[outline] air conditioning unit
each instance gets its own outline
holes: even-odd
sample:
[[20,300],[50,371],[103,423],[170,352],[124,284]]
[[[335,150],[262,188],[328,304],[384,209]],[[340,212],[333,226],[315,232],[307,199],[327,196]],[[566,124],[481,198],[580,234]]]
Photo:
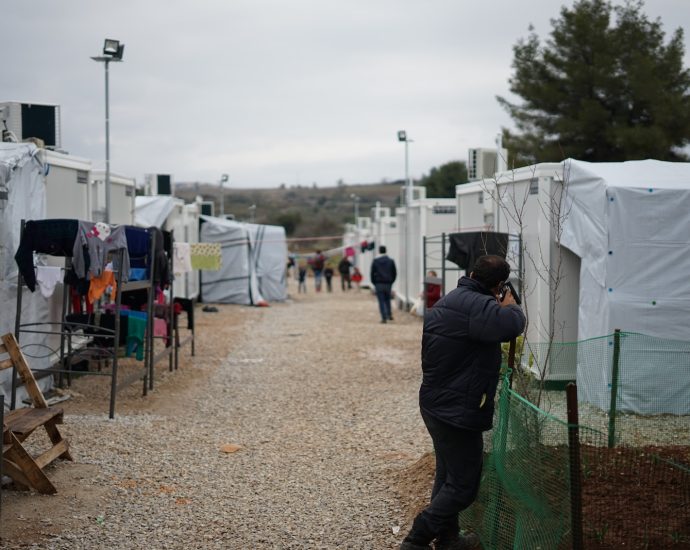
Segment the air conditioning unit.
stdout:
[[43,141],[46,148],[53,149],[61,149],[60,105],[13,102],[0,102],[0,130],[2,134],[2,141],[10,141],[11,137],[5,133],[10,131],[19,142],[23,141],[29,138],[37,138]]
[[505,167],[507,160],[507,149],[501,149],[501,156],[499,157],[497,149],[485,148],[470,148],[468,154],[468,177],[469,181],[474,181],[489,178],[493,178],[496,172]]
[[174,195],[174,190],[173,185],[172,176],[168,174],[145,174],[145,194],[150,196],[161,195]]

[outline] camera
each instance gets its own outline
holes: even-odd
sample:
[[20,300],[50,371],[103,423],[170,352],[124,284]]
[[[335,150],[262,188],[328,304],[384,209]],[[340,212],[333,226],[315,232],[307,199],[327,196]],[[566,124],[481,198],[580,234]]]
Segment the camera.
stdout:
[[509,289],[517,305],[521,305],[521,299],[518,293],[510,281],[506,281],[499,295],[500,297],[500,301],[503,301],[507,291]]

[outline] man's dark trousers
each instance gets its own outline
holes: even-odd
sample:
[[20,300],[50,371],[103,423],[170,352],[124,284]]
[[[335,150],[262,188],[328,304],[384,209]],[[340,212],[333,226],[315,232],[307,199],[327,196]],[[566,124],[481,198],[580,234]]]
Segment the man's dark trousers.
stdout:
[[436,459],[436,475],[430,505],[417,516],[409,537],[419,544],[427,544],[436,537],[451,532],[458,533],[458,514],[474,501],[478,493],[481,475],[483,456],[483,445],[482,432],[458,428],[437,419],[422,411],[422,417],[432,438]]
[[382,320],[385,321],[392,319],[391,304],[392,284],[384,283],[376,283],[375,286],[376,295],[378,300],[379,308]]

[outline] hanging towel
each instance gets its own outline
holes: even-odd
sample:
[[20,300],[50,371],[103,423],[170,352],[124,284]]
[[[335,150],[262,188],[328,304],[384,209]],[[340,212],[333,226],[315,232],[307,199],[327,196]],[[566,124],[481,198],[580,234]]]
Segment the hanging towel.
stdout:
[[181,276],[181,275],[192,271],[192,266],[190,244],[182,242],[174,242],[173,245],[174,254],[173,259],[173,268],[175,276]]
[[49,266],[36,266],[36,281],[42,295],[46,298],[50,298],[53,294],[58,283],[60,283],[62,279],[62,273],[63,269],[61,267]]
[[220,269],[221,265],[221,247],[220,243],[194,243],[190,245],[190,251],[192,268],[196,269],[216,271]]
[[89,273],[93,276],[100,276],[108,262],[108,253],[123,249],[123,266],[115,266],[116,271],[122,269],[122,282],[127,282],[130,268],[130,263],[127,245],[125,225],[111,225],[101,222],[96,223],[83,221],[79,221],[79,227],[74,245],[73,256],[73,268],[78,277],[84,278],[86,274],[86,269],[84,257],[84,248],[89,253],[90,265]]

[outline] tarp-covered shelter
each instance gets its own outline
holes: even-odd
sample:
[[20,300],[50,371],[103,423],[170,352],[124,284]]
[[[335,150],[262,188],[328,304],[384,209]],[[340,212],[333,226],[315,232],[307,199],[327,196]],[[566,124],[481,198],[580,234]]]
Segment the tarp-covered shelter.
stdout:
[[281,226],[250,224],[208,216],[201,216],[200,241],[206,243],[219,243],[221,247],[221,268],[217,271],[202,271],[202,301],[214,303],[231,303],[249,305],[264,305],[268,302],[285,300],[287,296],[286,266],[287,262],[287,247],[285,231]]
[[[672,340],[690,341],[690,187],[690,163],[674,163],[651,160],[596,164],[570,160],[564,163],[567,188],[563,196],[565,217],[561,243],[580,257],[578,325],[580,340],[610,334],[616,329]],[[626,383],[621,389],[620,408],[644,414],[650,404],[640,398],[639,388],[645,387],[644,394],[657,396],[652,412],[690,414],[690,410],[680,410],[680,406],[687,407],[690,384],[687,367],[663,357],[674,349],[659,345],[659,349],[625,350]],[[578,357],[577,373],[579,389],[584,399],[602,406],[607,404],[610,394],[606,373],[592,371],[592,366],[583,358]],[[673,394],[682,398],[674,401],[669,392],[669,384],[674,385]],[[659,405],[658,398],[662,396],[666,402]]]
[[[15,332],[15,326],[18,271],[14,256],[20,242],[21,220],[46,218],[46,202],[45,167],[40,159],[39,150],[32,144],[0,143],[0,304],[0,334]],[[44,298],[40,292],[25,292],[22,302],[22,319],[26,322],[54,322],[59,321],[62,298],[61,284],[51,298]],[[31,363],[33,369],[48,368],[55,357],[51,350],[59,348],[59,338],[48,339],[42,334],[23,334],[20,343]],[[5,394],[7,404],[11,393],[11,369],[0,371],[0,390]],[[44,378],[39,381],[44,391],[51,384],[52,378]],[[20,387],[19,401],[24,396]]]
[[[543,163],[504,172],[482,182],[457,186],[458,228],[484,225],[484,229],[520,235],[523,260],[523,299],[530,318],[527,339],[533,343],[553,342],[579,342],[612,334],[615,329],[670,340],[690,342],[690,183],[690,163],[675,163],[649,160],[614,163],[591,163],[569,159],[561,163]],[[622,367],[627,377],[618,394],[618,408],[631,412],[687,414],[688,398],[677,399],[672,396],[690,395],[690,380],[687,362],[677,361],[678,347],[660,343],[653,349],[631,349],[632,339],[623,339]],[[542,374],[549,380],[577,380],[580,399],[606,409],[611,399],[612,352],[606,362],[588,360],[580,346],[560,346]],[[557,286],[552,277],[559,273]],[[517,218],[524,220],[520,228]]]

